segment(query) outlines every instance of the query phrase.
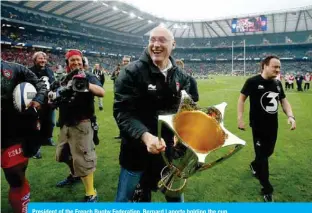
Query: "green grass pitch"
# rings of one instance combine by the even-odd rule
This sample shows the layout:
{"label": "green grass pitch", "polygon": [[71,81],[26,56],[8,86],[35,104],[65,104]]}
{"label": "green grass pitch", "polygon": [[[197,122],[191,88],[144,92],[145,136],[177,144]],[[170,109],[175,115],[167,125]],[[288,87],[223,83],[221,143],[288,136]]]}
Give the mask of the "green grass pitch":
{"label": "green grass pitch", "polygon": [[[225,113],[225,127],[233,133],[247,142],[246,146],[234,156],[223,163],[208,170],[196,174],[189,179],[185,194],[185,202],[263,202],[260,193],[260,183],[252,177],[248,166],[254,157],[252,140],[250,127],[245,131],[237,130],[236,109],[239,92],[245,80],[244,77],[221,77],[205,80],[198,80],[200,97],[199,106],[209,106],[218,104],[224,101],[228,103]],[[291,104],[297,121],[297,130],[291,132],[285,114],[279,108],[279,132],[274,154],[270,157],[270,179],[275,189],[275,200],[281,202],[306,202],[312,200],[312,171],[311,167],[312,159],[311,149],[312,141],[312,92],[298,92],[294,90],[285,93]],[[96,147],[98,160],[94,183],[98,193],[99,202],[113,202],[115,197],[119,172],[119,165],[118,161],[120,142],[113,137],[119,133],[112,114],[113,94],[113,82],[108,79],[105,85],[106,94],[104,100],[104,111],[98,111],[97,98],[95,103],[100,130],[99,134],[100,144]],[[55,184],[66,177],[70,173],[65,164],[55,162],[55,147],[45,146],[42,149],[42,160],[30,159],[27,174],[31,187],[31,202],[80,202],[84,195],[84,188],[82,182],[72,187],[56,188]],[[1,171],[1,212],[10,212],[11,208],[8,203],[8,185]],[[153,194],[153,202],[165,202],[164,196],[158,192]],[[248,125],[249,99],[246,103],[244,117]],[[59,129],[55,128],[54,140],[57,141]]]}

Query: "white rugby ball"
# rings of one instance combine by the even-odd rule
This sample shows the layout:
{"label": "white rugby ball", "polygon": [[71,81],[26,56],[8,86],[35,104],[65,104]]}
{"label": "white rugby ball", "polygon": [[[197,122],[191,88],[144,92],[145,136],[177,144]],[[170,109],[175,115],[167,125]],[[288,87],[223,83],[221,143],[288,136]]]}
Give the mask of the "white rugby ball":
{"label": "white rugby ball", "polygon": [[25,110],[28,105],[36,95],[37,93],[36,89],[32,84],[25,82],[18,84],[15,88],[13,92],[13,103],[15,108],[20,112],[26,111]]}

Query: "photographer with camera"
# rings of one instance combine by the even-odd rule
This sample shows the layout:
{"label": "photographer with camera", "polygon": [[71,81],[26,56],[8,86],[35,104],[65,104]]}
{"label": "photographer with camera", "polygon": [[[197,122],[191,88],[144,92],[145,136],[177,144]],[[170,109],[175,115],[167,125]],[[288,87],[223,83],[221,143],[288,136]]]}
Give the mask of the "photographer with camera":
{"label": "photographer with camera", "polygon": [[[60,129],[59,144],[57,145],[56,156],[56,161],[65,163],[69,166],[71,174],[64,180],[58,183],[56,187],[62,187],[67,185],[71,185],[77,182],[81,179],[85,187],[86,193],[84,200],[86,202],[96,202],[97,198],[97,194],[93,184],[93,174],[96,168],[96,159],[95,146],[93,142],[93,129],[91,125],[91,119],[94,114],[94,96],[103,97],[105,92],[96,76],[89,72],[84,72],[83,65],[84,67],[83,54],[78,50],[70,50],[65,54],[68,74],[62,81],[53,86],[57,88],[55,93],[49,95],[53,104],[55,104],[59,109],[59,119]],[[55,91],[55,88],[51,89]]]}

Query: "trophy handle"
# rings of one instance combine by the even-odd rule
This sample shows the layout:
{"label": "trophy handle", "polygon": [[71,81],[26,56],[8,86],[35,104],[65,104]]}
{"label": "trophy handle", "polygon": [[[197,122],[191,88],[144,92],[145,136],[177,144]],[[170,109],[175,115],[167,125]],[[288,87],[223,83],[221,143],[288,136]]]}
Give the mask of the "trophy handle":
{"label": "trophy handle", "polygon": [[213,162],[202,164],[202,165],[198,170],[198,171],[202,171],[210,168],[220,163],[224,162],[224,160],[225,160],[232,156],[242,148],[245,146],[240,144],[238,145],[237,145],[225,155],[224,156],[219,158]]}
{"label": "trophy handle", "polygon": [[[165,153],[166,152],[161,152],[162,157],[167,166],[164,167],[161,172],[161,178],[159,182],[158,183],[158,188],[159,188],[161,192],[170,197],[176,197],[180,195],[185,187],[187,182],[186,178],[181,177],[181,171],[170,162],[169,161]],[[159,116],[158,127],[158,139],[161,140],[161,133],[162,125],[165,125],[174,132],[174,135],[177,135],[172,123],[172,122],[173,115],[163,115]]]}
{"label": "trophy handle", "polygon": [[181,178],[177,176],[177,174],[179,171],[178,169],[173,166],[167,166],[163,168],[161,172],[161,179],[158,183],[158,188],[159,188],[161,192],[170,197],[176,197],[182,193],[186,185],[187,181],[187,179]]}
{"label": "trophy handle", "polygon": [[[159,118],[158,123],[158,127],[157,132],[158,130],[158,135],[157,135],[160,142],[161,140],[161,135],[162,125],[165,125],[171,129],[171,131],[173,131],[176,136],[175,132],[176,133],[173,126],[172,121],[172,117],[173,119],[174,114],[170,115],[160,115]],[[162,157],[164,160],[166,164],[166,165],[170,165],[170,163],[167,158],[165,154],[165,152],[161,152]]]}

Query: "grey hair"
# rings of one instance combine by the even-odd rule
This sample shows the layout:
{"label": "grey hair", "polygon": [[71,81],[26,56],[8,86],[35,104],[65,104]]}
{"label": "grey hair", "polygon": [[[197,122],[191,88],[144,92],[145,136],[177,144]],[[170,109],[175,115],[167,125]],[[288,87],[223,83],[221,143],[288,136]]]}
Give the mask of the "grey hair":
{"label": "grey hair", "polygon": [[46,58],[47,57],[46,53],[45,53],[41,51],[37,51],[39,52],[35,52],[32,57],[33,62],[35,62],[38,56],[41,55],[42,55]]}

